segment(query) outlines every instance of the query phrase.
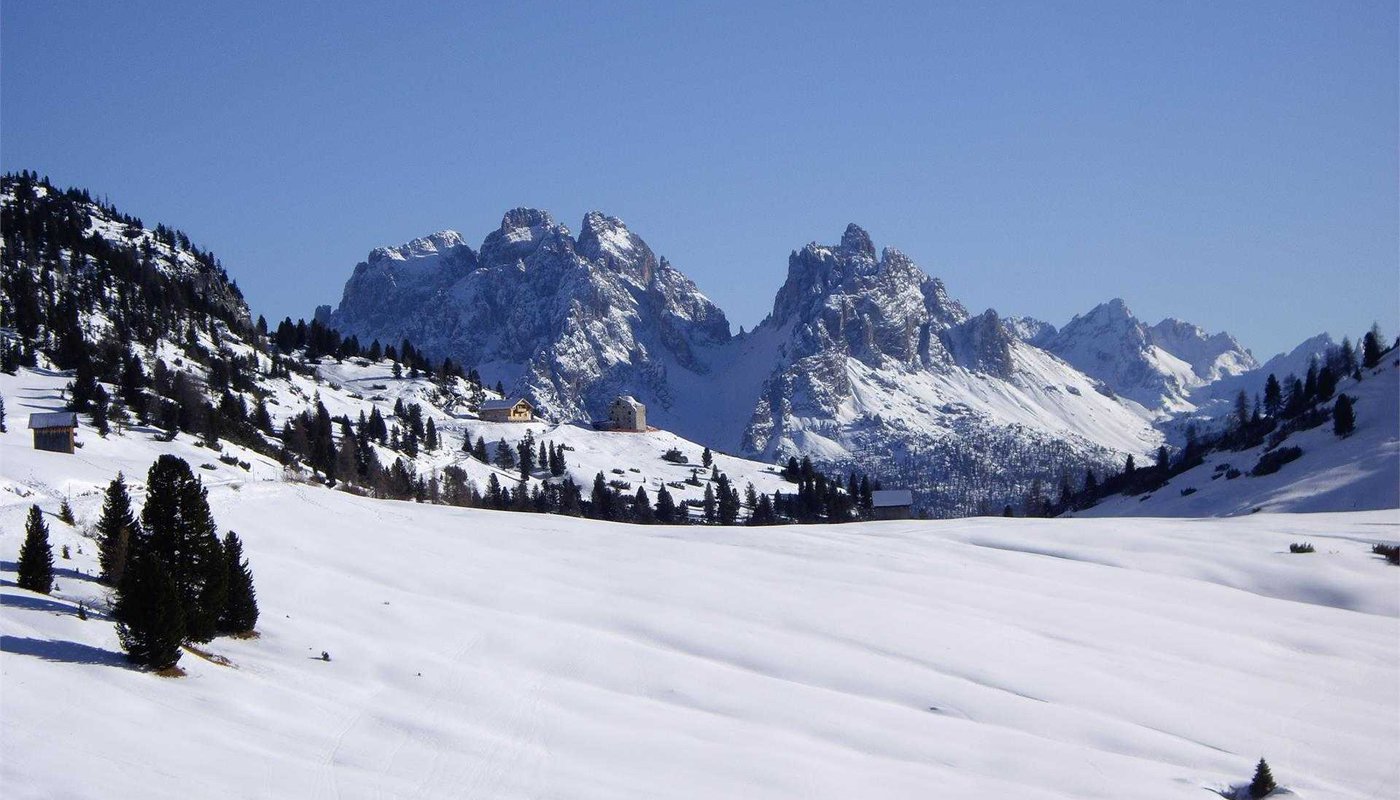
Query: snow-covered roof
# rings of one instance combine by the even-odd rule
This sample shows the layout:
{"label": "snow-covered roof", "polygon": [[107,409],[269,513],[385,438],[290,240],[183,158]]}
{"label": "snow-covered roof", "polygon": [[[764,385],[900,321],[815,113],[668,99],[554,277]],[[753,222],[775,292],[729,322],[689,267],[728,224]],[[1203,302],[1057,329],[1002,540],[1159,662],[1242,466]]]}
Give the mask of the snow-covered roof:
{"label": "snow-covered roof", "polygon": [[508,410],[523,402],[527,405],[530,405],[529,401],[523,398],[509,398],[498,400],[488,400],[483,402],[480,407],[481,410]]}
{"label": "snow-covered roof", "polygon": [[630,395],[623,395],[615,399],[613,403],[621,403],[634,408],[644,408],[644,405]]}
{"label": "snow-covered roof", "polygon": [[77,415],[73,412],[54,412],[34,413],[30,415],[28,429],[39,429],[61,427],[77,427]]}
{"label": "snow-covered roof", "polygon": [[908,489],[893,489],[889,490],[877,490],[872,493],[872,506],[877,507],[889,507],[912,506],[913,502],[912,491]]}

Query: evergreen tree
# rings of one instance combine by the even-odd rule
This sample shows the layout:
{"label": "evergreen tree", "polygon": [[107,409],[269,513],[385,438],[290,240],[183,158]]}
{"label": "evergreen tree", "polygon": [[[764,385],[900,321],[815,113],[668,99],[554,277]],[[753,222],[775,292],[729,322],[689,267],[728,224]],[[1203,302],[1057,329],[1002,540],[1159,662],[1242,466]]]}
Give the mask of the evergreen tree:
{"label": "evergreen tree", "polygon": [[1362,342],[1362,367],[1369,369],[1375,367],[1379,362],[1382,350],[1381,335],[1378,325],[1373,324],[1372,328],[1364,336]]}
{"label": "evergreen tree", "polygon": [[1248,427],[1249,423],[1249,402],[1247,393],[1243,390],[1240,390],[1236,397],[1235,406],[1234,420],[1237,430],[1242,431]]}
{"label": "evergreen tree", "polygon": [[182,619],[187,634],[193,641],[206,641],[214,635],[218,616],[226,595],[226,575],[222,551],[208,504],[206,490],[183,459],[167,454],[159,457],[148,473],[146,502],[143,508],[136,557],[158,559],[178,591]]}
{"label": "evergreen tree", "polygon": [[702,452],[702,466],[709,468],[713,463],[713,456],[710,449],[707,445]]}
{"label": "evergreen tree", "polygon": [[661,524],[672,524],[678,522],[677,515],[678,510],[673,498],[664,484],[658,490],[655,508],[655,520]]}
{"label": "evergreen tree", "polygon": [[496,466],[504,470],[513,470],[516,465],[516,459],[514,451],[506,442],[502,437],[496,447],[495,460]]}
{"label": "evergreen tree", "polygon": [[1265,760],[1261,757],[1249,788],[1250,796],[1256,799],[1265,797],[1274,791],[1277,787],[1270,769]]}
{"label": "evergreen tree", "polygon": [[47,595],[52,591],[53,581],[53,556],[48,537],[48,529],[38,505],[32,505],[26,524],[26,534],[19,553],[17,569],[17,585],[21,588]]}
{"label": "evergreen tree", "polygon": [[1354,348],[1348,337],[1344,337],[1338,354],[1338,372],[1344,376],[1351,375],[1357,369],[1357,362]]}
{"label": "evergreen tree", "polygon": [[488,463],[487,449],[484,441],[484,437],[478,436],[477,440],[472,450],[472,456],[482,463]]}
{"label": "evergreen tree", "polygon": [[99,560],[102,580],[113,586],[119,585],[126,564],[131,543],[137,535],[137,522],[131,508],[130,497],[121,472],[109,484],[105,493],[102,511],[96,527],[99,543]]}
{"label": "evergreen tree", "polygon": [[1004,506],[1003,513],[1003,517],[1009,518],[1014,517],[1013,507],[1008,504]]}
{"label": "evergreen tree", "polygon": [[176,666],[181,656],[181,644],[186,635],[180,592],[161,560],[150,553],[135,558],[123,575],[112,611],[120,644],[131,662],[148,669],[161,670]]}
{"label": "evergreen tree", "polygon": [[1127,457],[1123,474],[1131,476],[1136,471],[1134,455],[1130,454]]}
{"label": "evergreen tree", "polygon": [[0,433],[7,432],[5,421],[5,412],[4,399],[2,395],[0,395]]}
{"label": "evergreen tree", "polygon": [[704,521],[708,524],[714,524],[717,520],[717,507],[715,495],[712,486],[707,483],[704,490],[703,504],[702,508]]}
{"label": "evergreen tree", "polygon": [[1282,406],[1282,390],[1279,382],[1275,375],[1271,373],[1268,377],[1266,381],[1264,393],[1264,408],[1269,417],[1273,417],[1277,416]]}
{"label": "evergreen tree", "polygon": [[61,503],[58,518],[66,524],[71,526],[75,525],[75,518],[73,510],[68,499],[64,498]]}
{"label": "evergreen tree", "polygon": [[641,524],[649,524],[656,521],[652,507],[647,493],[644,486],[639,486],[634,500],[633,509],[633,513],[635,521]]}
{"label": "evergreen tree", "polygon": [[435,424],[430,417],[426,422],[426,428],[424,442],[426,449],[430,452],[436,451],[438,447],[438,437]]}
{"label": "evergreen tree", "polygon": [[592,489],[590,500],[590,506],[591,516],[598,519],[611,519],[613,512],[612,493],[606,483],[603,473],[601,471],[596,474]]}
{"label": "evergreen tree", "polygon": [[1337,399],[1333,410],[1334,432],[1337,436],[1344,438],[1348,436],[1355,430],[1355,415],[1351,398],[1345,394],[1340,394]]}

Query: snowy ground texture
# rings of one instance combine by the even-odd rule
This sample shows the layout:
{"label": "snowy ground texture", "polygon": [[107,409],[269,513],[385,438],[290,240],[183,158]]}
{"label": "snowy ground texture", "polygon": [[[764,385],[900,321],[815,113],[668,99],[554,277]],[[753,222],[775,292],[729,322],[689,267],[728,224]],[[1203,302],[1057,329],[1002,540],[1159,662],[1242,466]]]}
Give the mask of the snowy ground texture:
{"label": "snowy ground texture", "polygon": [[[1226,520],[980,520],[747,529],[643,527],[362,499],[313,486],[253,481],[215,485],[210,492],[217,520],[242,535],[258,581],[261,639],[212,643],[233,668],[185,655],[186,678],[166,679],[128,669],[101,611],[82,622],[73,612],[79,599],[101,606],[92,542],[51,518],[54,547],[69,543],[75,557],[57,561],[59,590],[49,599],[16,589],[13,572],[26,500],[55,511],[58,499],[42,491],[75,467],[72,456],[30,453],[24,471],[33,495],[0,505],[1,676],[0,777],[6,798],[209,797],[371,798],[375,797],[608,798],[694,797],[1189,798],[1246,779],[1261,754],[1297,797],[1390,798],[1400,773],[1400,572],[1368,554],[1371,541],[1400,539],[1395,511],[1315,515],[1258,515]],[[98,497],[76,496],[79,527],[97,515]],[[1288,543],[1307,539],[1316,554],[1289,555]]]}

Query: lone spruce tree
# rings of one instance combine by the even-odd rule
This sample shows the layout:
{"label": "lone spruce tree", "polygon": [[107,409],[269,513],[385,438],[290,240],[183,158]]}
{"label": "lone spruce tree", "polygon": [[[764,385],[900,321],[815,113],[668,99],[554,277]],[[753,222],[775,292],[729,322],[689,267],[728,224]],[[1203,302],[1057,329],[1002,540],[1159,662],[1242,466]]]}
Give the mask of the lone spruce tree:
{"label": "lone spruce tree", "polygon": [[221,633],[245,634],[254,630],[259,614],[252,575],[248,562],[244,559],[241,541],[233,531],[229,531],[223,541],[223,551],[227,574],[227,601],[217,623]]}
{"label": "lone spruce tree", "polygon": [[111,586],[119,585],[125,567],[132,540],[136,535],[138,524],[132,511],[130,497],[122,474],[118,473],[117,477],[111,481],[105,493],[103,507],[97,526],[99,542],[99,561],[102,579]]}
{"label": "lone spruce tree", "polygon": [[1334,433],[1339,437],[1345,438],[1355,430],[1355,414],[1352,401],[1345,393],[1337,398],[1333,411],[1334,425]]}
{"label": "lone spruce tree", "polygon": [[177,590],[186,634],[193,641],[208,641],[216,633],[216,623],[226,597],[226,573],[222,551],[208,504],[206,490],[183,459],[167,454],[161,456],[150,469],[147,480],[147,500],[142,512],[138,558],[149,556],[159,560]]}
{"label": "lone spruce tree", "polygon": [[181,644],[186,634],[180,594],[174,581],[159,559],[149,554],[135,556],[123,575],[112,611],[116,623],[119,641],[129,661],[139,666],[154,670],[163,670],[174,666],[181,657]]}
{"label": "lone spruce tree", "polygon": [[1249,788],[1250,796],[1256,799],[1265,797],[1271,793],[1277,788],[1270,769],[1265,760],[1261,757],[1256,768],[1255,774]]}
{"label": "lone spruce tree", "polygon": [[53,582],[53,557],[48,538],[48,529],[38,505],[33,505],[30,510],[26,525],[26,535],[20,550],[17,570],[18,574],[17,584],[20,588],[44,594],[51,593]]}

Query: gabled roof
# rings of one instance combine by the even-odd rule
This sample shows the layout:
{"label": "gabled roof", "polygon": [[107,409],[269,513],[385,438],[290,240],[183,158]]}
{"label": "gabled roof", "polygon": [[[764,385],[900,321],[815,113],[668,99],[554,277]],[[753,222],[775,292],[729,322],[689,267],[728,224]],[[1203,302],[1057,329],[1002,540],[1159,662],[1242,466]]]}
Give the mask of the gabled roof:
{"label": "gabled roof", "polygon": [[65,412],[54,412],[34,413],[29,416],[28,429],[37,429],[61,427],[77,427],[77,415],[73,412],[63,411]]}
{"label": "gabled roof", "polygon": [[625,395],[617,397],[614,401],[614,404],[622,403],[633,408],[644,408],[644,405],[630,395]]}
{"label": "gabled roof", "polygon": [[872,507],[889,507],[912,506],[913,502],[912,491],[908,489],[894,489],[890,490],[877,490],[872,493]]}
{"label": "gabled roof", "polygon": [[480,410],[510,410],[522,402],[533,409],[533,405],[525,398],[509,398],[498,400],[488,400],[483,402],[480,406]]}

